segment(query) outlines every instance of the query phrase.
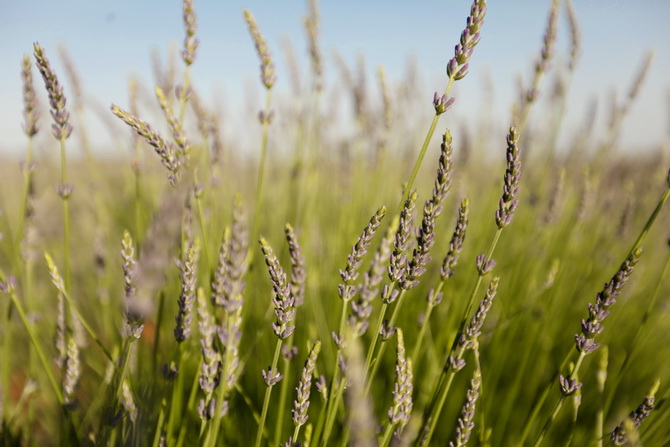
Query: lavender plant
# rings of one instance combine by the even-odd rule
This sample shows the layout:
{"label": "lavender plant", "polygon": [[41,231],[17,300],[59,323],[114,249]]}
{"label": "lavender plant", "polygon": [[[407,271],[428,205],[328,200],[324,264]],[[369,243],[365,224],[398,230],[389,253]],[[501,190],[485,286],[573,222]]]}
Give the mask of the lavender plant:
{"label": "lavender plant", "polygon": [[[260,158],[246,156],[241,134],[253,134],[252,124],[201,85],[193,68],[208,22],[196,20],[197,1],[182,1],[183,42],[162,61],[154,55],[155,87],[147,89],[139,76],[128,82],[128,110],[112,105],[110,110],[132,130],[127,157],[93,152],[94,118],[111,131],[110,143],[122,147],[113,117],[98,110],[65,48],[59,47],[70,101],[41,46],[34,44],[35,60],[46,85],[54,133],[61,146],[60,200],[64,208],[63,223],[53,217],[58,200],[43,191],[56,175],[40,132],[40,109],[28,57],[22,58],[23,126],[28,145],[20,172],[7,154],[0,165],[0,359],[0,445],[205,445],[246,445],[255,433],[255,445],[525,445],[532,435],[538,445],[668,444],[668,388],[656,382],[640,406],[630,413],[640,382],[668,381],[662,361],[670,352],[659,335],[667,332],[664,297],[670,254],[653,226],[668,219],[661,213],[670,195],[670,179],[659,167],[662,153],[629,151],[626,160],[615,158],[619,130],[652,66],[648,57],[623,101],[613,101],[603,139],[590,123],[562,149],[569,85],[576,74],[582,46],[576,11],[565,1],[568,22],[558,21],[560,2],[552,0],[539,55],[506,137],[505,172],[500,183],[498,157],[488,158],[496,118],[479,116],[442,137],[436,175],[424,175],[420,169],[438,121],[453,105],[452,88],[472,70],[474,48],[479,44],[488,2],[475,0],[447,68],[447,88],[434,96],[431,125],[418,154],[411,152],[422,110],[414,99],[422,97],[419,67],[408,64],[405,76],[378,68],[376,87],[370,82],[369,59],[362,55],[352,67],[348,53],[335,58],[340,71],[329,74],[321,45],[321,18],[317,1],[308,0],[304,22],[307,48],[303,58],[287,49],[293,88],[286,94],[275,79],[282,69],[249,11],[243,15],[257,51],[264,94]],[[555,357],[579,311],[574,303],[619,256],[625,260],[588,307],[567,356]],[[387,224],[389,209],[379,208],[361,232],[354,227],[370,204],[397,200],[402,198]],[[174,188],[165,184],[162,170],[141,155],[146,143],[156,152]],[[248,246],[259,240],[268,272],[254,260]],[[69,150],[80,144],[83,158],[70,157],[66,178],[64,143]],[[533,127],[533,139],[525,135],[531,121],[546,114],[548,125]],[[666,183],[658,201],[649,193],[662,175]],[[555,80],[552,95],[539,92],[543,77]],[[284,236],[288,245],[274,252],[267,241]],[[445,208],[454,211],[454,223],[440,221]],[[269,172],[269,130],[276,145]],[[586,357],[599,349],[593,375]],[[73,203],[70,181],[83,191]],[[282,119],[270,130],[274,108]],[[555,39],[565,25],[570,39]],[[36,254],[46,252],[46,265],[36,262]],[[452,187],[465,200],[451,202]],[[78,139],[68,140],[75,119]],[[544,404],[558,387],[553,407]],[[644,264],[638,264],[643,242],[646,248]],[[547,157],[526,157],[546,148]],[[494,90],[486,86],[488,108]],[[597,158],[605,146],[608,159]]]}

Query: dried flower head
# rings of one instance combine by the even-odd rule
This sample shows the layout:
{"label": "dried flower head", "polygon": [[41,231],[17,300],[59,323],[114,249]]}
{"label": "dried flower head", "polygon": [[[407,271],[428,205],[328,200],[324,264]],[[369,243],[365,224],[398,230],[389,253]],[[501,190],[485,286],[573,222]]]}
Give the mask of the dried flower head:
{"label": "dried flower head", "polygon": [[254,17],[249,10],[245,9],[243,11],[245,20],[247,24],[261,62],[260,71],[261,69],[261,80],[266,89],[271,89],[276,81],[276,77],[274,65],[269,49],[265,40],[258,27]]}
{"label": "dried flower head", "polygon": [[518,197],[521,164],[519,146],[518,148],[519,137],[516,128],[512,126],[509,130],[507,137],[507,149],[506,154],[507,162],[507,166],[504,178],[503,192],[499,204],[499,208],[496,212],[495,217],[498,228],[505,228],[511,221],[518,204]]}
{"label": "dried flower head", "polygon": [[64,404],[67,409],[72,410],[76,407],[77,402],[76,397],[76,390],[79,380],[81,371],[80,369],[79,350],[73,336],[67,336],[67,351],[65,365],[65,372],[63,380],[63,390]]}
{"label": "dried flower head", "polygon": [[627,258],[622,264],[619,269],[609,282],[605,284],[603,290],[597,294],[595,304],[588,304],[589,317],[581,322],[582,333],[575,335],[576,348],[581,353],[589,354],[598,348],[599,344],[595,343],[595,338],[603,329],[602,323],[609,314],[611,306],[616,303],[616,297],[620,295],[621,291],[632,273],[635,266],[639,260],[642,253],[642,249],[637,247]]}
{"label": "dried flower head", "polygon": [[34,136],[38,131],[38,126],[37,122],[39,117],[38,107],[33,83],[32,66],[30,56],[24,55],[21,66],[21,72],[23,91],[23,100],[24,106],[23,115],[24,119],[23,126],[24,133],[29,137]]}
{"label": "dried flower head", "polygon": [[301,376],[300,381],[296,389],[297,398],[294,402],[294,408],[291,413],[294,422],[297,427],[302,426],[307,422],[308,418],[307,412],[311,402],[309,401],[311,389],[312,378],[316,365],[317,358],[321,348],[321,343],[318,339],[313,345],[309,353],[308,358],[305,363]]}
{"label": "dried flower head", "polygon": [[55,138],[59,140],[63,140],[68,138],[72,132],[72,127],[69,123],[69,112],[65,110],[66,100],[62,87],[59,82],[55,72],[51,66],[50,62],[40,44],[35,42],[33,46],[34,50],[34,56],[36,60],[37,66],[43,78],[48,93],[50,108],[50,112],[54,121],[52,128],[52,132]]}
{"label": "dried flower head", "polygon": [[183,342],[190,336],[192,329],[193,308],[195,299],[197,270],[197,264],[199,253],[199,248],[198,244],[191,243],[188,247],[186,254],[186,259],[183,263],[179,260],[177,263],[181,273],[181,291],[178,300],[178,313],[176,319],[176,326],[174,330],[175,339],[179,343]]}
{"label": "dried flower head", "polygon": [[149,124],[117,106],[112,103],[111,111],[133,129],[151,145],[159,156],[163,164],[170,172],[168,178],[173,186],[176,186],[180,173],[183,162],[181,154],[171,142],[166,142],[160,134],[152,129]]}
{"label": "dried flower head", "polygon": [[285,273],[273,251],[265,239],[261,237],[260,241],[261,249],[264,255],[274,293],[273,302],[275,309],[276,322],[272,324],[273,330],[278,337],[283,340],[287,338],[293,333],[295,326],[289,324],[294,318],[296,313],[295,308],[295,300],[291,293],[291,290]]}
{"label": "dried flower head", "polygon": [[477,310],[471,319],[470,323],[466,325],[459,339],[459,345],[464,349],[475,349],[477,345],[479,336],[481,335],[481,330],[495,297],[499,283],[499,277],[494,277],[491,281],[487,290],[484,298],[480,303]]}
{"label": "dried flower head", "polygon": [[193,5],[193,0],[183,0],[182,5],[184,27],[185,29],[184,47],[181,53],[183,59],[186,65],[189,66],[194,62],[198,45],[198,40],[195,36],[196,28],[196,17]]}
{"label": "dried flower head", "polygon": [[322,80],[323,74],[322,56],[319,46],[319,14],[318,5],[316,0],[308,0],[308,15],[302,19],[308,39],[308,47],[314,79],[316,91],[320,91],[323,86]]}
{"label": "dried flower head", "polygon": [[[629,414],[628,418],[632,423],[634,429],[639,428],[643,421],[648,417],[655,406],[655,395],[660,385],[660,381],[656,381],[652,388],[638,408]],[[625,445],[628,441],[628,437],[625,429],[625,425],[623,422],[613,430],[610,437],[614,445]]]}
{"label": "dried flower head", "polygon": [[401,432],[405,426],[409,421],[413,406],[412,396],[413,392],[413,383],[412,360],[406,357],[403,331],[397,328],[397,341],[394,390],[392,394],[393,398],[393,405],[389,408],[388,415],[389,422],[393,425],[399,424],[396,432]]}
{"label": "dried flower head", "polygon": [[468,198],[464,198],[459,208],[459,213],[455,228],[449,245],[449,249],[444,259],[440,272],[442,280],[446,280],[453,276],[455,268],[458,262],[465,238],[468,222],[469,202]]}
{"label": "dried flower head", "polygon": [[355,244],[347,258],[347,264],[344,270],[339,271],[341,279],[344,283],[339,285],[338,290],[339,295],[343,300],[349,301],[354,298],[357,290],[356,286],[350,284],[358,278],[358,270],[363,262],[363,258],[369,248],[371,241],[380,225],[382,220],[386,213],[386,208],[382,205],[372,217]]}
{"label": "dried flower head", "polygon": [[293,228],[290,224],[286,224],[285,228],[285,232],[288,245],[292,269],[291,272],[290,287],[291,293],[294,299],[296,308],[304,303],[305,284],[307,275],[305,264],[305,259],[302,253],[297,237]]}
{"label": "dried flower head", "polygon": [[417,193],[412,191],[405,202],[403,209],[400,215],[399,225],[395,237],[394,248],[390,260],[390,264],[388,268],[388,276],[391,281],[401,283],[407,274],[407,258],[405,252],[409,242],[409,237],[412,232],[413,211],[417,197]]}
{"label": "dried flower head", "polygon": [[466,76],[468,72],[469,65],[468,63],[472,55],[474,48],[480,40],[480,30],[484,22],[484,18],[486,13],[486,0],[475,0],[472,4],[470,14],[467,18],[466,27],[461,34],[460,41],[456,46],[454,52],[454,56],[447,65],[447,74],[450,79],[454,81],[459,80]]}
{"label": "dried flower head", "polygon": [[373,309],[372,302],[379,292],[379,286],[384,277],[385,265],[389,260],[391,252],[391,246],[394,240],[394,234],[393,230],[390,226],[386,232],[375,253],[369,267],[368,271],[364,273],[362,283],[359,288],[359,298],[351,303],[352,314],[349,321],[351,327],[355,328],[355,333],[361,336],[366,332],[369,325],[369,319]]}
{"label": "dried flower head", "polygon": [[190,152],[190,144],[184,132],[182,124],[172,110],[162,89],[158,85],[155,89],[155,93],[161,108],[167,120],[174,140],[181,152],[180,156],[186,160]]}
{"label": "dried flower head", "polygon": [[479,390],[481,386],[481,371],[476,369],[471,380],[471,385],[467,392],[466,399],[461,411],[461,414],[457,422],[455,441],[449,443],[449,447],[462,447],[466,446],[469,439],[474,428],[474,418],[477,400],[479,396]]}

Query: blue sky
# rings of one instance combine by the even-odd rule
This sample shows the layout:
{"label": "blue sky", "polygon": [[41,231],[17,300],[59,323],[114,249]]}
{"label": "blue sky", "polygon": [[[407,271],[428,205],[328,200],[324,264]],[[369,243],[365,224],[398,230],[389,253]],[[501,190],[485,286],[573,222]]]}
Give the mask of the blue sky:
{"label": "blue sky", "polygon": [[[107,107],[111,102],[127,105],[127,76],[137,75],[149,86],[153,85],[149,52],[153,48],[165,55],[170,44],[180,45],[183,33],[179,0],[24,0],[20,1],[0,0],[0,99],[0,132],[3,136],[0,151],[13,152],[22,147],[20,61],[23,54],[31,52],[33,41],[39,41],[61,74],[56,49],[58,42],[66,46],[77,68],[86,93]],[[670,2],[662,0],[575,0],[583,36],[583,49],[568,106],[568,127],[578,125],[591,98],[598,97],[601,113],[607,106],[607,97],[614,86],[622,97],[647,49],[655,49],[655,60],[649,77],[624,129],[623,145],[647,146],[660,143],[670,132],[670,38],[665,24],[670,16]],[[417,100],[429,103],[433,91],[444,89],[445,64],[450,58],[469,11],[470,1],[405,0],[321,1],[321,44],[327,60],[327,79],[337,76],[330,56],[335,49],[351,64],[361,52],[372,77],[376,66],[384,64],[391,82],[401,80],[408,57],[413,54],[425,79],[426,97]],[[307,11],[305,1],[213,1],[195,0],[200,46],[192,77],[202,92],[222,92],[228,106],[241,104],[249,85],[258,86],[258,61],[240,12],[246,7],[252,11],[278,62],[278,89],[289,91],[289,81],[281,59],[281,42],[288,37],[301,57],[302,66],[307,69],[306,46],[301,20]],[[482,74],[489,73],[495,87],[495,103],[491,106],[502,129],[510,120],[509,108],[516,94],[515,79],[519,73],[528,78],[533,61],[539,50],[550,0],[490,0],[480,45],[475,50],[469,76],[460,82],[455,93],[459,104],[458,113],[474,113],[482,108]],[[562,15],[557,53],[560,61],[567,59],[567,29]],[[43,84],[35,71],[39,88]]]}

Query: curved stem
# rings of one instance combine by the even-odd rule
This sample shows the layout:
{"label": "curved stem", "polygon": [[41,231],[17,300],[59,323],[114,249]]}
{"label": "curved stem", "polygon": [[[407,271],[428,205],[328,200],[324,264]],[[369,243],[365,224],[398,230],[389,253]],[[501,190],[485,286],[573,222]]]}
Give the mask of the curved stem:
{"label": "curved stem", "polygon": [[[384,302],[380,311],[375,329],[375,332],[372,339],[366,358],[365,370],[367,375],[367,371],[369,371],[372,361],[372,356],[373,356],[377,340],[383,323],[384,317],[388,307],[388,303]],[[367,376],[366,380],[367,382]]]}
{"label": "curved stem", "polygon": [[[65,289],[69,292],[71,289],[71,277],[70,254],[70,237],[69,218],[68,197],[61,196],[63,204],[63,214],[64,236],[64,254],[65,272],[64,279]],[[60,140],[61,168],[61,187],[65,188],[67,177],[65,145],[65,137],[61,137]]]}
{"label": "curved stem", "polygon": [[640,234],[628,253],[627,257],[631,255],[636,250],[640,247],[645,238],[661,210],[667,201],[670,196],[670,183],[668,187],[664,192],[658,202],[657,205],[647,221]]}
{"label": "curved stem", "polygon": [[[50,366],[35,334],[31,325],[28,321],[26,314],[21,303],[13,290],[9,293],[11,301],[16,308],[23,324],[26,329],[30,340],[33,345],[44,370],[55,394],[60,407],[64,405],[64,398],[59,385],[52,372]],[[4,274],[0,271],[0,278],[4,281]]]}
{"label": "curved stem", "polygon": [[[285,412],[286,401],[288,394],[290,369],[291,358],[284,358],[283,365],[284,363],[284,377],[281,384],[280,390],[279,403],[277,409],[277,419],[275,429],[273,445],[280,445],[283,433],[284,412]],[[293,346],[293,333],[287,340],[287,344],[289,351]]]}
{"label": "curved stem", "polygon": [[[382,339],[376,358],[372,363],[372,370],[367,376],[367,382],[365,390],[365,395],[369,395],[372,383],[382,361],[385,350],[386,340]],[[391,318],[389,322],[389,327],[393,327],[396,321],[406,293],[406,289],[402,289],[397,300],[397,303],[392,314]]]}
{"label": "curved stem", "polygon": [[187,65],[185,69],[184,76],[184,80],[179,100],[180,100],[179,109],[179,122],[183,125],[188,94],[188,90],[190,87],[190,65]]}
{"label": "curved stem", "polygon": [[108,360],[114,364],[115,369],[118,369],[118,366],[109,350],[105,346],[102,341],[94,331],[88,322],[83,316],[78,308],[71,298],[69,293],[67,291],[63,295],[69,305],[88,333],[95,342],[101,349]]}
{"label": "curved stem", "polygon": [[[263,432],[266,418],[268,411],[270,398],[273,385],[268,385],[266,389],[263,406],[258,429],[255,443],[255,447],[260,447],[263,436]],[[275,372],[281,350],[283,340],[279,339],[277,342],[273,360],[269,373],[272,376]]]}
{"label": "curved stem", "polygon": [[637,327],[634,338],[630,345],[630,349],[625,354],[624,360],[619,368],[617,375],[614,377],[613,384],[609,387],[610,391],[606,399],[604,399],[603,411],[607,413],[611,405],[617,390],[619,384],[632,359],[636,353],[642,336],[646,331],[648,321],[656,305],[657,299],[664,281],[663,280],[666,276],[670,266],[670,253],[669,251],[660,277],[653,294],[643,315],[640,323]]}
{"label": "curved stem", "polygon": [[389,423],[386,428],[383,435],[381,443],[379,445],[380,447],[384,447],[388,446],[390,441],[391,441],[393,430],[395,425],[390,423]]}
{"label": "curved stem", "polygon": [[[417,439],[417,445],[428,445],[432,437],[443,406],[448,394],[451,384],[456,373],[450,366],[449,357],[462,358],[464,352],[458,347],[458,342],[460,335],[464,330],[473,307],[475,299],[484,276],[480,273],[470,295],[464,311],[458,331],[454,338],[450,352],[438,382],[429,410],[424,417],[423,424],[424,434]],[[495,234],[492,242],[487,252],[485,262],[490,261],[497,245],[503,228],[498,228]]]}
{"label": "curved stem", "polygon": [[[545,423],[538,437],[533,445],[535,447],[539,447],[541,444],[549,429],[560,412],[561,409],[567,395],[562,393],[560,398],[547,421]],[[568,380],[572,380],[577,376],[582,363],[586,355],[586,352],[580,352],[580,354],[571,373],[567,376]]]}
{"label": "curved stem", "polygon": [[428,146],[432,138],[439,119],[439,115],[435,114],[428,131],[426,135],[409,180],[404,188],[404,192],[398,207],[398,213],[400,213],[405,202],[409,196],[411,190],[418,173],[420,167],[427,151]]}
{"label": "curved stem", "polygon": [[[261,150],[257,180],[255,211],[254,216],[254,222],[251,242],[255,243],[258,237],[260,226],[260,214],[262,207],[263,191],[264,187],[265,169],[267,153],[269,123],[269,118],[271,102],[271,89],[266,89],[266,95],[264,113],[265,117],[262,122],[262,135]],[[253,258],[254,251],[250,249],[249,254],[250,258]]]}
{"label": "curved stem", "polygon": [[[325,444],[329,438],[335,418],[342,394],[341,392],[343,388],[343,380],[340,380],[340,369],[338,364],[338,360],[341,353],[341,343],[337,348],[335,359],[334,372],[330,387],[330,398],[327,403],[327,407],[324,431],[323,434],[323,443]],[[343,305],[340,317],[339,330],[338,335],[343,337],[346,321],[346,315],[350,299],[343,299]],[[314,439],[318,442],[318,437]],[[345,287],[349,284],[346,282]]]}

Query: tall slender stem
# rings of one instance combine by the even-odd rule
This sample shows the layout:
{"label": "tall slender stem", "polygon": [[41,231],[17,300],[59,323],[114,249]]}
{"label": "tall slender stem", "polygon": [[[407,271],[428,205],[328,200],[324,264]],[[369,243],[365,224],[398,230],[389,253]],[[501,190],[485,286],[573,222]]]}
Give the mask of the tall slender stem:
{"label": "tall slender stem", "polygon": [[[254,222],[251,240],[254,244],[258,237],[260,226],[260,215],[262,207],[265,173],[265,169],[267,154],[268,136],[270,120],[271,90],[269,87],[266,91],[265,106],[263,114],[262,127],[262,135],[261,150],[257,180],[254,218]],[[249,256],[251,260],[253,257],[253,250],[249,250]]]}
{"label": "tall slender stem", "polygon": [[[255,447],[260,447],[262,441],[264,428],[267,415],[269,407],[270,398],[273,386],[274,385],[268,385],[266,389],[260,420],[255,443]],[[276,369],[282,346],[283,341],[280,337],[277,342],[272,364],[269,372],[270,376],[270,379],[272,379]]]}

